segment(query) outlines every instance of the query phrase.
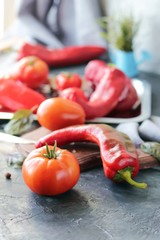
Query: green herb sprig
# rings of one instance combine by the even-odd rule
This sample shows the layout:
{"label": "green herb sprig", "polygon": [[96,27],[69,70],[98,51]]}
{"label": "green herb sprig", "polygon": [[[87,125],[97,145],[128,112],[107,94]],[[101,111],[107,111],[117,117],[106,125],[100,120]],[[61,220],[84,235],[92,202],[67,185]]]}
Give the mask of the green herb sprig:
{"label": "green herb sprig", "polygon": [[120,50],[130,52],[128,51],[133,51],[134,43],[134,39],[139,29],[139,25],[140,23],[135,21],[134,17],[131,15],[127,16],[125,16],[120,18],[106,17],[108,16],[102,17],[99,21],[99,23],[101,27],[103,30],[101,34],[103,38],[105,38],[108,43],[113,47]]}
{"label": "green herb sprig", "polygon": [[20,135],[26,132],[31,128],[33,120],[34,120],[33,114],[32,110],[25,109],[21,109],[21,110],[16,111],[13,116],[11,120],[6,124],[4,128],[4,132],[5,132],[12,135]]}

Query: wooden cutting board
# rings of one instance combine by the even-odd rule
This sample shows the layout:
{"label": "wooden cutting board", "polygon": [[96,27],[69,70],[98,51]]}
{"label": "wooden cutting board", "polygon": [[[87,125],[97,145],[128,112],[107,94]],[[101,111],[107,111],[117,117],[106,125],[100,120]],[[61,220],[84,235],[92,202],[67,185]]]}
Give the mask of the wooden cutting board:
{"label": "wooden cutting board", "polygon": [[[77,143],[73,143],[63,146],[63,148],[65,148],[72,152],[77,158],[79,162],[81,171],[85,171],[91,169],[102,166],[102,161],[101,161],[99,148],[96,144],[83,142],[79,142]],[[145,153],[138,149],[138,157],[140,164],[140,169],[145,169],[155,167],[160,165],[156,159],[148,154]],[[41,127],[28,133],[23,135],[22,137],[25,138],[33,140],[37,140],[41,137],[46,135],[46,134],[50,133],[50,131],[42,127]],[[28,145],[22,146],[25,151],[29,152],[33,150],[35,145],[31,144],[33,145]]]}

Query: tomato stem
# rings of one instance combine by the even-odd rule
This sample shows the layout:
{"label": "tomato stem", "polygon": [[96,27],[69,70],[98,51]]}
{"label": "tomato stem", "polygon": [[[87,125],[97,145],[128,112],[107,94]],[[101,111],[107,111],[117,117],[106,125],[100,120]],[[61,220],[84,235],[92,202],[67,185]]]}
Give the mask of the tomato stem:
{"label": "tomato stem", "polygon": [[44,154],[43,155],[43,156],[49,159],[53,159],[52,158],[56,159],[58,155],[56,152],[57,144],[56,140],[53,147],[53,149],[49,149],[48,144],[46,144],[46,152],[48,153]]}
{"label": "tomato stem", "polygon": [[69,72],[62,72],[62,74],[66,77],[71,78],[73,74]]}
{"label": "tomato stem", "polygon": [[35,61],[34,60],[30,60],[29,63],[30,66],[33,66]]}

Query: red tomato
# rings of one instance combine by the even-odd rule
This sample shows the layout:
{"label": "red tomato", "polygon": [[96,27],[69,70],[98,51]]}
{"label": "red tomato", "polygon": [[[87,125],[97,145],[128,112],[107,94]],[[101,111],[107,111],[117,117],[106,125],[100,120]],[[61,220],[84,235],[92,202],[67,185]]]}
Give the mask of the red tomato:
{"label": "red tomato", "polygon": [[44,146],[34,150],[28,155],[23,164],[22,169],[22,174],[24,181],[29,188],[34,192],[41,195],[46,195],[51,196],[61,194],[69,190],[74,187],[78,180],[80,176],[80,169],[78,161],[72,153],[67,150],[63,150],[59,148],[51,146]]}
{"label": "red tomato", "polygon": [[37,111],[37,118],[41,126],[42,126],[52,131],[58,129],[66,127],[71,125],[82,124],[85,122],[85,113],[82,107],[77,103],[67,99],[64,99],[60,97],[55,97],[57,98],[53,98],[47,99],[40,104]]}
{"label": "red tomato", "polygon": [[78,87],[80,88],[82,84],[82,81],[79,75],[75,73],[69,73],[65,72],[67,73],[61,73],[57,75],[55,79],[56,89],[60,91],[67,88],[72,87]]}
{"label": "red tomato", "polygon": [[33,56],[29,56],[23,58],[15,64],[15,65],[12,71],[11,72],[11,76],[14,80],[18,80],[22,82],[31,88],[37,88],[43,83],[47,80],[49,69],[48,65],[43,61],[37,57]]}

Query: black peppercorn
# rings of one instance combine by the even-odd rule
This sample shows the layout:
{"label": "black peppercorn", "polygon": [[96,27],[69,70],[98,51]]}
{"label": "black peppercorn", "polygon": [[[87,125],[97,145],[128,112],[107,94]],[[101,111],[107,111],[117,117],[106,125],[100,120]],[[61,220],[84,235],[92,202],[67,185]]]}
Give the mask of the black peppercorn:
{"label": "black peppercorn", "polygon": [[11,177],[11,173],[7,172],[5,175],[6,179],[9,179],[10,181]]}

